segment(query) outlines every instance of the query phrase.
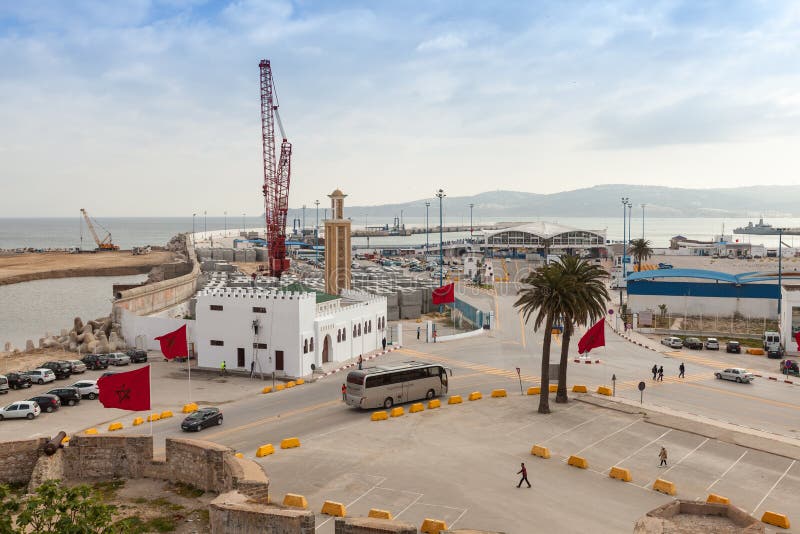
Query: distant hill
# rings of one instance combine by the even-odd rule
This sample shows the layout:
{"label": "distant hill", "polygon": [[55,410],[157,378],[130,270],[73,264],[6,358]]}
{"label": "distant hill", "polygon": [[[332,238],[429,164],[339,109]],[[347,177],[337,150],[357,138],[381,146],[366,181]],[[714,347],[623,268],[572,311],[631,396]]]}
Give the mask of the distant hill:
{"label": "distant hill", "polygon": [[[800,186],[756,186],[736,188],[704,189],[693,189],[613,184],[608,184],[564,192],[545,194],[502,190],[486,192],[471,196],[445,197],[445,209],[448,214],[469,214],[469,203],[474,204],[474,212],[482,217],[499,217],[578,216],[597,217],[614,216],[621,212],[621,197],[629,197],[638,210],[643,202],[650,217],[788,217],[800,215]],[[431,201],[430,218],[438,217],[438,199],[432,197],[411,202],[370,206],[346,206],[347,216],[356,219],[371,215],[383,219],[400,215],[401,209],[405,217],[425,217],[425,200]],[[300,209],[291,209],[289,217],[300,217]]]}

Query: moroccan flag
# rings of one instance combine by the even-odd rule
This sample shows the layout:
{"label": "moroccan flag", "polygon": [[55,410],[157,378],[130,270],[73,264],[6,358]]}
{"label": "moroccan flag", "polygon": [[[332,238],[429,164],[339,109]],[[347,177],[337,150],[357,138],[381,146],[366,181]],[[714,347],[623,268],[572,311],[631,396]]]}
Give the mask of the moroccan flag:
{"label": "moroccan flag", "polygon": [[588,329],[578,342],[578,352],[581,354],[588,352],[593,348],[605,346],[605,340],[604,333],[605,327],[604,320],[601,320]]}
{"label": "moroccan flag", "polygon": [[97,382],[99,393],[99,400],[105,408],[117,408],[125,410],[138,411],[150,410],[150,370],[148,365],[135,370],[101,377]]}
{"label": "moroccan flag", "polygon": [[454,282],[435,289],[432,292],[432,301],[434,305],[441,304],[452,303],[455,301],[454,290]]}
{"label": "moroccan flag", "polygon": [[188,357],[187,341],[186,334],[186,324],[174,331],[154,338],[160,342],[161,350],[165,358],[170,359],[177,357]]}
{"label": "moroccan flag", "polygon": [[798,345],[798,350],[800,350],[800,332],[799,330],[796,334],[795,332],[795,340]]}

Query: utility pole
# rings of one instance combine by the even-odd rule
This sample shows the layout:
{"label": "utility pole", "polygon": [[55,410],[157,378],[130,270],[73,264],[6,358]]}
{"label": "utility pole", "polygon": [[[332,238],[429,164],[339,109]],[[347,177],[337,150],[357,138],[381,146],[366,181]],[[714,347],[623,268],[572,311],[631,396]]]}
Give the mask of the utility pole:
{"label": "utility pole", "polygon": [[319,200],[315,200],[316,212],[315,238],[315,266],[319,265],[318,264],[318,258],[319,236]]}
{"label": "utility pole", "polygon": [[425,204],[426,208],[426,217],[425,221],[426,227],[426,245],[425,250],[426,262],[427,260],[427,256],[429,252],[429,240],[428,211],[430,206],[430,202],[426,200]]}
{"label": "utility pole", "polygon": [[782,308],[781,303],[782,299],[781,295],[782,285],[782,233],[784,230],[784,228],[778,228],[779,241],[778,256],[778,291],[779,289],[778,298],[778,319],[780,325]]}
{"label": "utility pole", "polygon": [[[443,199],[446,195],[442,189],[439,189],[436,194],[439,199],[439,207],[440,223],[439,227],[440,241],[439,266],[439,287],[443,286],[443,210],[443,204],[442,206]],[[444,306],[440,305],[440,314],[443,310],[443,307]]]}
{"label": "utility pole", "polygon": [[474,204],[470,202],[469,206],[470,210],[470,237],[474,236],[473,235],[473,210]]}
{"label": "utility pole", "polygon": [[[626,197],[622,197],[621,200],[623,207],[623,247],[621,271],[622,273],[622,280],[625,280],[626,270],[627,251],[626,236],[627,238],[626,231],[627,227],[626,222],[628,198]],[[622,292],[619,293],[622,295]]]}

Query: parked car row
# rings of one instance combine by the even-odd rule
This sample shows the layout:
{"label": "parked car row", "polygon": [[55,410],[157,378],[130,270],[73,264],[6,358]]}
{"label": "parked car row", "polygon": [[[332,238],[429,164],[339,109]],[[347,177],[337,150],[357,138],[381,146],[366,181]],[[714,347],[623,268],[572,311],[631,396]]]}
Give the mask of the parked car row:
{"label": "parked car row", "polygon": [[84,397],[94,401],[99,395],[99,391],[96,380],[82,380],[70,386],[54,388],[45,393],[36,395],[26,400],[16,401],[0,409],[0,419],[23,418],[32,419],[36,417],[43,411],[51,413],[57,410],[63,405],[72,406],[77,405]]}
{"label": "parked car row", "polygon": [[[661,344],[665,345],[671,348],[679,349],[684,347],[696,350],[701,350],[704,348],[707,350],[719,350],[720,346],[719,339],[712,337],[707,338],[705,342],[696,337],[687,337],[684,339],[674,336],[669,336],[661,339]],[[741,353],[741,346],[738,341],[730,340],[726,344],[726,352],[731,353]]]}

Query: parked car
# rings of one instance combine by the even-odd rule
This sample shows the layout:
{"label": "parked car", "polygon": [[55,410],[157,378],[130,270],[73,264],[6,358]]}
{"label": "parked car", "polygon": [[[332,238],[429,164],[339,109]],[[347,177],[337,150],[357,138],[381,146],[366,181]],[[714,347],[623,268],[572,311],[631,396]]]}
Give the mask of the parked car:
{"label": "parked car", "polygon": [[719,341],[715,338],[711,337],[706,340],[705,344],[705,348],[708,350],[719,350]]}
{"label": "parked car", "polygon": [[716,379],[721,379],[735,381],[739,383],[750,383],[755,377],[753,374],[742,368],[729,368],[715,373]]}
{"label": "parked car", "polygon": [[41,368],[51,369],[55,375],[56,379],[65,379],[70,377],[72,373],[70,364],[64,361],[50,361],[41,365]]}
{"label": "parked car", "polygon": [[61,405],[61,400],[57,395],[47,394],[41,394],[30,398],[28,400],[37,402],[36,403],[40,406],[41,410],[46,412],[51,413],[59,409]]}
{"label": "parked car", "polygon": [[117,372],[111,371],[107,371],[103,373],[100,378],[112,375],[118,374]]}
{"label": "parked car", "polygon": [[223,421],[223,416],[221,411],[215,407],[204,407],[192,413],[184,419],[181,425],[181,429],[185,431],[198,431],[209,426],[216,425],[221,425]]}
{"label": "parked car", "polygon": [[702,350],[703,346],[702,342],[699,338],[693,337],[686,337],[683,342],[683,346],[692,349]]}
{"label": "parked car", "polygon": [[9,382],[6,376],[2,375],[0,375],[0,394],[5,394],[9,392]]}
{"label": "parked car", "polygon": [[731,340],[726,343],[726,352],[729,353],[741,353],[741,346],[739,342],[737,341]]}
{"label": "parked car", "polygon": [[46,393],[49,394],[58,396],[61,401],[62,405],[65,404],[69,406],[72,406],[80,402],[81,398],[81,395],[78,389],[74,387],[64,387],[52,389]]}
{"label": "parked car", "polygon": [[33,419],[41,413],[41,409],[37,403],[33,401],[24,400],[14,402],[0,409],[0,420],[16,418],[22,418]]}
{"label": "parked car", "polygon": [[673,269],[673,265],[665,263],[659,263],[658,265],[658,269]]}
{"label": "parked car", "polygon": [[143,350],[136,349],[132,349],[125,353],[130,359],[130,363],[142,363],[148,361],[148,355],[147,351]]}
{"label": "parked car", "polygon": [[8,380],[8,384],[11,389],[31,388],[32,383],[31,376],[20,372],[11,372],[6,374]]}
{"label": "parked car", "polygon": [[66,360],[66,362],[70,364],[72,370],[72,374],[80,374],[84,373],[87,369],[87,365],[80,360]]}
{"label": "parked car", "polygon": [[109,363],[107,355],[101,354],[87,354],[81,361],[86,365],[88,369],[93,370],[104,369],[108,368]]}
{"label": "parked car", "polygon": [[784,356],[784,351],[782,347],[778,346],[770,346],[766,352],[767,357],[772,359],[783,358]]}
{"label": "parked car", "polygon": [[131,361],[130,357],[123,353],[112,353],[108,355],[108,361],[109,365],[120,366],[129,365]]}
{"label": "parked car", "polygon": [[682,348],[684,342],[680,338],[672,336],[662,338],[661,343],[662,344],[672,348]]}
{"label": "parked car", "polygon": [[99,391],[96,380],[82,380],[73,384],[71,387],[77,389],[80,394],[82,398],[87,398],[90,400],[96,399],[99,395]]}
{"label": "parked car", "polygon": [[23,372],[32,379],[31,381],[41,385],[42,384],[55,381],[56,377],[53,371],[49,369],[43,368],[39,368]]}

